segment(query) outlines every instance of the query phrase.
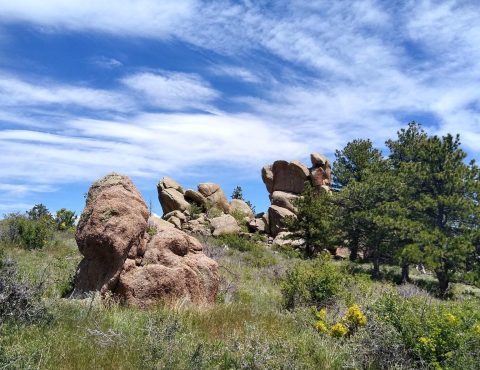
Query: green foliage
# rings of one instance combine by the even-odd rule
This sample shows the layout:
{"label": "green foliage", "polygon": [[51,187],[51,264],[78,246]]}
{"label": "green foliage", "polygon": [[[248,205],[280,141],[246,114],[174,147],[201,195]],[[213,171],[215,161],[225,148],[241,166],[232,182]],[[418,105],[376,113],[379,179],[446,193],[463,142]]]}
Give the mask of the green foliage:
{"label": "green foliage", "polygon": [[399,334],[405,346],[411,350],[414,356],[420,364],[426,364],[430,367],[437,369],[445,368],[456,369],[473,369],[477,366],[480,353],[480,334],[476,330],[476,326],[480,321],[480,314],[477,301],[439,303],[427,298],[402,298],[395,294],[391,294],[384,297],[374,308],[380,319],[386,323],[393,326]]}
{"label": "green foliage", "polygon": [[223,213],[223,211],[217,208],[213,202],[209,200],[207,200],[206,207],[206,213],[208,218],[213,218],[221,216]]}
{"label": "green foliage", "polygon": [[56,212],[55,221],[58,230],[68,230],[74,228],[77,217],[74,211],[68,210],[64,208],[62,208]]}
{"label": "green foliage", "polygon": [[27,249],[40,249],[46,246],[53,238],[55,226],[53,219],[49,216],[42,216],[38,218],[32,218],[17,214],[10,214],[5,217],[4,222],[5,226],[1,238],[4,243],[9,244],[17,244]]}
{"label": "green foliage", "polygon": [[297,239],[302,239],[306,242],[304,250],[307,257],[311,257],[317,255],[320,251],[334,247],[335,243],[333,228],[334,228],[335,216],[331,196],[327,192],[323,191],[317,192],[307,181],[303,194],[294,202],[297,209],[297,217],[288,217],[284,222],[291,234],[290,238]]}
{"label": "green foliage", "polygon": [[31,210],[27,211],[28,218],[31,220],[38,220],[42,218],[52,218],[51,214],[45,205],[41,204],[36,204]]}
{"label": "green foliage", "polygon": [[335,184],[339,187],[345,186],[354,181],[358,182],[362,181],[365,175],[365,171],[369,169],[374,164],[381,160],[382,156],[380,150],[373,148],[371,140],[355,140],[348,143],[343,150],[337,150],[335,153],[336,159],[333,165],[334,171],[334,178]]}
{"label": "green foliage", "polygon": [[189,207],[190,209],[190,214],[192,219],[197,219],[204,210],[203,208],[195,203],[191,203]]}
{"label": "green foliage", "polygon": [[313,306],[317,307],[324,306],[341,293],[345,288],[346,281],[344,272],[337,266],[332,263],[329,254],[324,254],[315,259],[298,262],[286,272],[285,278],[281,287],[285,308],[289,309],[293,309],[300,306]]}

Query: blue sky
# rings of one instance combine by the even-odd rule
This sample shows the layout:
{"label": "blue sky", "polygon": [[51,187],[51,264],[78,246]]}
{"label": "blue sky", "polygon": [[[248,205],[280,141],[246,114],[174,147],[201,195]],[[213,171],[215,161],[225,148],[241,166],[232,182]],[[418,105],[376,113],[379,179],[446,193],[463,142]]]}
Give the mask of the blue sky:
{"label": "blue sky", "polygon": [[161,213],[154,186],[165,174],[176,179],[187,188],[206,181],[219,182],[229,196],[236,185],[241,185],[247,198],[255,204],[258,212],[266,209],[269,201],[259,173],[262,166],[276,159],[298,159],[307,163],[312,150],[333,156],[333,152],[355,138],[369,138],[380,147],[410,120],[420,121],[431,134],[460,133],[464,147],[472,158],[478,158],[480,137],[480,3],[476,1],[295,1],[251,1],[63,0],[0,0],[0,214],[27,209],[41,201],[53,211],[65,207],[81,212],[85,193],[92,181],[114,170],[132,177],[156,212]]}

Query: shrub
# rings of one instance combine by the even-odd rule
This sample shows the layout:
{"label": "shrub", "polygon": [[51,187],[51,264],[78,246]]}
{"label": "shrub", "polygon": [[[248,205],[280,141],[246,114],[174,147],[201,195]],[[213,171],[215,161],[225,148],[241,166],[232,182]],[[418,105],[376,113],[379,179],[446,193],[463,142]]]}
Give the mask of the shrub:
{"label": "shrub", "polygon": [[10,214],[5,218],[4,222],[6,225],[1,237],[2,241],[9,244],[17,244],[27,249],[42,249],[48,242],[52,240],[54,233],[54,225],[53,221],[50,217],[44,216],[32,219],[28,217],[18,214]]}
{"label": "shrub", "polygon": [[190,207],[190,214],[192,219],[196,219],[201,215],[199,214],[203,213],[203,208],[200,206],[194,203],[191,203],[189,209]]}
{"label": "shrub", "polygon": [[403,343],[411,352],[419,364],[427,363],[431,368],[457,368],[466,369],[471,368],[480,354],[480,336],[475,331],[475,327],[480,321],[480,313],[478,309],[478,301],[450,302],[439,302],[415,297],[403,299],[393,293],[382,299],[375,308],[380,319],[394,327],[399,334]]}
{"label": "shrub", "polygon": [[71,229],[75,226],[75,222],[77,218],[75,212],[68,210],[64,208],[62,208],[56,212],[55,222],[58,230],[66,230]]}
{"label": "shrub", "polygon": [[39,321],[47,317],[46,311],[40,300],[42,289],[41,285],[36,286],[32,286],[22,281],[19,275],[16,264],[13,260],[4,258],[2,255],[0,258],[0,324],[11,321],[23,323],[27,323]]}
{"label": "shrub", "polygon": [[333,264],[328,254],[324,254],[312,260],[301,261],[296,264],[286,272],[286,276],[281,287],[284,302],[284,306],[288,309],[293,309],[299,306],[314,306],[318,307],[326,305],[333,298],[338,295],[345,289],[346,279],[345,275],[338,266]]}

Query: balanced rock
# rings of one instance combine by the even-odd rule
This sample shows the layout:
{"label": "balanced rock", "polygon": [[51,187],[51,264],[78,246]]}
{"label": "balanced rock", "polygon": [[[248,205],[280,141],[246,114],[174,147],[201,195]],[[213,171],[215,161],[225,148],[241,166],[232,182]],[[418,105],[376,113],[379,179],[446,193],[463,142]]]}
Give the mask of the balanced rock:
{"label": "balanced rock", "polygon": [[230,206],[221,187],[217,184],[211,183],[202,183],[198,185],[198,190],[200,194],[204,196],[211,205],[226,213],[229,213]]}
{"label": "balanced rock", "polygon": [[86,205],[77,228],[76,238],[79,249],[84,257],[76,270],[74,295],[81,296],[88,292],[99,291],[103,294],[110,293],[128,303],[144,307],[157,302],[164,302],[168,303],[180,300],[190,301],[196,304],[210,303],[214,301],[218,286],[218,264],[203,254],[201,245],[197,240],[181,231],[175,229],[157,217],[148,217],[148,210],[145,203],[137,189],[127,177],[116,174],[111,174],[94,183],[88,192]]}
{"label": "balanced rock", "polygon": [[181,186],[172,179],[168,177],[164,177],[157,185],[158,197],[163,210],[164,214],[177,210],[182,211],[188,210],[190,208],[190,204],[185,200]]}
{"label": "balanced rock", "polygon": [[305,183],[309,176],[309,171],[307,167],[298,161],[287,162],[287,161],[280,160],[274,162],[272,166],[273,178],[273,191],[282,191],[296,194],[300,194],[304,191]]}

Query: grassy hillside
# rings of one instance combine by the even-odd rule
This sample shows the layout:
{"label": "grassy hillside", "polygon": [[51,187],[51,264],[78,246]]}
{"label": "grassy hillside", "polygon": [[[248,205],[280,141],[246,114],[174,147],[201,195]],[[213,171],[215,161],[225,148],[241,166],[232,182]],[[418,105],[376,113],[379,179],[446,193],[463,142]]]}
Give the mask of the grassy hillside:
{"label": "grassy hillside", "polygon": [[[261,244],[234,237],[203,240],[207,253],[221,265],[221,287],[216,305],[197,308],[182,302],[171,308],[159,307],[149,310],[124,307],[111,300],[101,302],[98,297],[82,300],[72,300],[61,298],[70,287],[80,257],[72,235],[65,232],[56,234],[54,241],[41,250],[26,250],[14,245],[3,245],[3,261],[14,260],[20,277],[33,289],[40,284],[41,298],[32,295],[32,305],[40,307],[38,316],[30,320],[5,315],[5,298],[2,302],[2,321],[0,329],[0,368],[12,369],[278,369],[441,368],[476,369],[480,355],[480,319],[478,289],[464,286],[454,287],[455,297],[447,301],[438,300],[426,290],[434,287],[433,279],[424,275],[413,275],[417,285],[396,285],[393,281],[399,272],[387,266],[383,273],[384,280],[372,281],[368,273],[369,266],[321,259],[314,261],[304,261],[291,252],[272,251]],[[353,327],[346,318],[348,308],[356,304],[368,321]],[[335,330],[344,324],[350,331],[343,335]],[[2,267],[2,282],[11,281]]]}

